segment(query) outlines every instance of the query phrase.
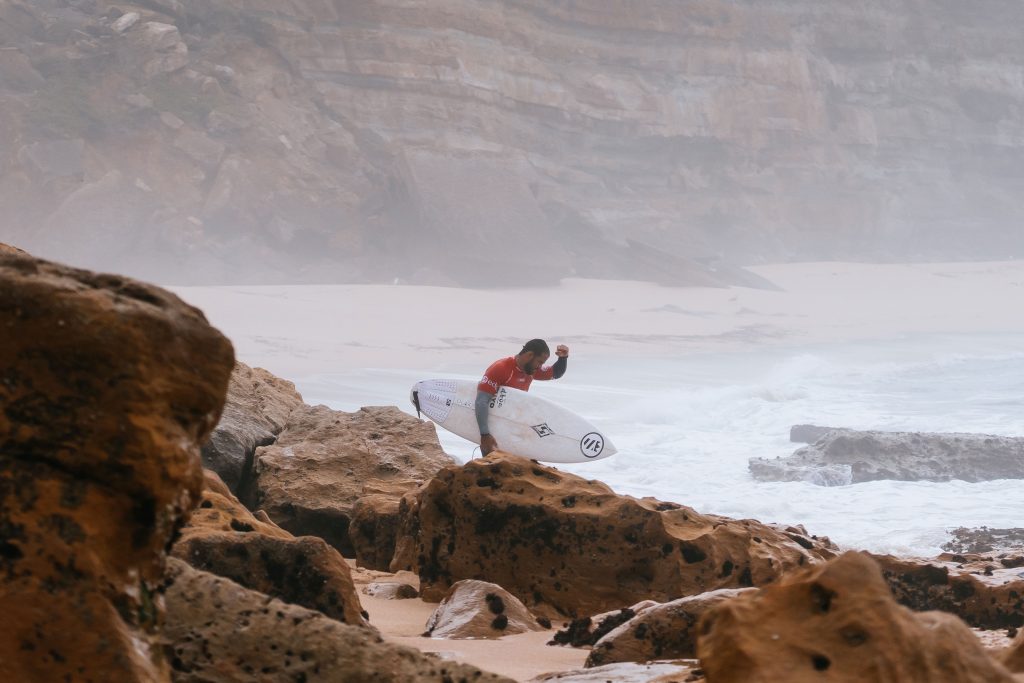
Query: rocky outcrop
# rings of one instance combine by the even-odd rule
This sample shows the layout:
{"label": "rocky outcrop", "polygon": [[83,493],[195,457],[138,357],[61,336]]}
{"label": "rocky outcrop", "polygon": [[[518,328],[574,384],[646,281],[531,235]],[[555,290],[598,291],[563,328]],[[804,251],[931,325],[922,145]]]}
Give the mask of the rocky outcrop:
{"label": "rocky outcrop", "polygon": [[233,361],[232,346],[194,309],[164,290],[118,276],[86,272],[16,254],[0,253],[0,327],[6,330],[0,348],[0,592],[0,680],[34,682],[63,680],[166,681],[167,669],[156,630],[160,617],[159,587],[162,580],[166,547],[199,499],[202,478],[198,448],[218,419]]}
{"label": "rocky outcrop", "polygon": [[666,659],[691,659],[696,657],[697,625],[699,618],[710,609],[720,603],[756,589],[724,589],[681,599],[647,608],[597,641],[586,661],[586,667],[594,667],[619,662],[644,662]]}
{"label": "rocky outcrop", "polygon": [[[981,0],[970,13],[957,3],[725,2],[627,4],[595,0],[553,6],[541,0],[493,3],[441,0],[411,8],[401,0],[256,4],[243,0],[118,1],[6,0],[0,17],[0,204],[6,212],[3,238],[40,253],[79,258],[95,268],[119,262],[176,281],[237,282],[258,271],[264,283],[284,279],[493,284],[480,255],[503,269],[502,283],[533,284],[569,275],[723,284],[737,280],[712,261],[722,253],[745,262],[809,259],[1001,258],[1022,252],[1024,233],[1014,228],[1024,194],[1015,165],[1024,143],[1019,35],[1024,13],[1016,2]],[[508,233],[545,249],[503,250]],[[43,153],[37,146],[53,142],[63,149]]]}
{"label": "rocky outcrop", "polygon": [[362,592],[369,596],[382,599],[391,600],[414,599],[419,597],[419,593],[417,589],[409,584],[389,582],[373,582],[365,586]]}
{"label": "rocky outcrop", "polygon": [[172,554],[198,569],[230,579],[245,587],[291,603],[313,609],[341,622],[360,626],[366,623],[348,566],[338,552],[321,539],[312,537],[297,538],[275,525],[261,521],[251,514],[230,493],[216,475],[207,471],[202,500],[192,519],[172,549]]}
{"label": "rocky outcrop", "polygon": [[349,532],[354,504],[365,495],[389,493],[395,500],[455,461],[442,451],[432,424],[418,420],[395,407],[363,408],[351,414],[316,406],[294,411],[274,445],[259,449],[256,456],[255,503],[276,523],[293,534],[319,536],[348,557],[355,555]]}
{"label": "rocky outcrop", "polygon": [[1020,556],[1024,551],[1024,529],[1019,528],[999,529],[992,529],[987,527],[973,528],[960,527],[950,532],[952,539],[942,546],[943,550],[960,554],[989,553],[996,552],[1001,554],[1003,559]]}
{"label": "rocky outcrop", "polygon": [[593,668],[547,674],[531,679],[530,683],[608,683],[612,681],[616,683],[699,683],[705,680],[697,662],[678,660],[639,664],[635,663],[619,663]]}
{"label": "rocky outcrop", "polygon": [[501,452],[457,467],[447,467],[415,493],[403,498],[403,526],[392,570],[416,568],[425,600],[440,599],[457,580],[474,577],[502,585],[537,613],[591,614],[648,599],[667,601],[716,589],[763,585],[774,581],[784,572],[832,556],[826,545],[805,538],[806,549],[792,537],[756,522],[701,514],[677,504],[617,495],[608,486]]}
{"label": "rocky outcrop", "polygon": [[699,625],[698,654],[708,680],[717,683],[766,683],[785,680],[794,683],[828,680],[844,682],[901,681],[981,683],[1014,683],[1014,675],[989,656],[973,633],[957,617],[937,612],[915,613],[894,602],[876,564],[866,555],[848,553],[827,564],[784,578],[779,584],[723,602],[706,614]]}
{"label": "rocky outcrop", "polygon": [[394,555],[400,519],[400,498],[386,494],[363,495],[353,506],[349,535],[358,566],[387,572]]}
{"label": "rocky outcrop", "polygon": [[495,584],[476,580],[463,580],[454,584],[428,620],[424,635],[433,638],[456,639],[490,639],[534,631],[546,630],[521,602],[507,591]]}
{"label": "rocky outcrop", "polygon": [[573,647],[591,647],[607,634],[619,626],[629,621],[645,609],[661,604],[652,600],[646,600],[629,607],[617,610],[613,610],[597,615],[576,618],[567,623],[562,630],[557,631],[549,645],[569,645]]}
{"label": "rocky outcrop", "polygon": [[275,376],[261,368],[253,368],[238,361],[231,376],[226,403],[220,420],[202,449],[203,467],[216,472],[234,494],[244,499],[249,495],[256,448],[272,444],[283,429],[291,412],[304,404],[293,383]]}
{"label": "rocky outcrop", "polygon": [[174,680],[182,682],[229,683],[253,683],[271,680],[323,683],[338,681],[469,683],[511,681],[466,665],[432,658],[412,649],[386,643],[371,630],[345,625],[314,611],[285,603],[172,559],[169,564],[165,634],[173,656]]}
{"label": "rocky outcrop", "polygon": [[999,658],[1002,664],[1011,671],[1017,673],[1024,673],[1024,631],[1020,631],[1008,649],[1002,652]]}
{"label": "rocky outcrop", "polygon": [[809,446],[797,450],[791,457],[774,459],[754,458],[749,461],[750,471],[755,478],[766,481],[804,481],[824,485],[843,485],[877,480],[930,481],[946,481],[957,479],[972,482],[1000,479],[1024,479],[1024,439],[975,434],[935,434],[867,431],[863,432],[840,429],[830,431]]}
{"label": "rocky outcrop", "polygon": [[834,428],[811,425],[793,425],[790,430],[790,442],[811,444],[814,443],[827,434],[835,429]]}
{"label": "rocky outcrop", "polygon": [[995,561],[978,560],[965,564],[966,558],[958,558],[961,562],[915,559],[873,555],[896,600],[901,604],[915,610],[939,610],[954,614],[971,626],[986,629],[1017,628],[1024,626],[1024,583],[1019,566],[1004,567]]}

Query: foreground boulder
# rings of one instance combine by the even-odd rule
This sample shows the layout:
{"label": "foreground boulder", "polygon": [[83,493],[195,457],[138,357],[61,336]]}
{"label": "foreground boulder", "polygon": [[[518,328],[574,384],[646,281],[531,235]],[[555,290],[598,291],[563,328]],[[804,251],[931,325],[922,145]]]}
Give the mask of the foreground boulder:
{"label": "foreground boulder", "polygon": [[704,616],[699,626],[698,653],[709,683],[800,683],[827,680],[840,683],[901,682],[1013,683],[1013,674],[989,656],[973,633],[956,617],[938,612],[915,613],[895,603],[876,563],[864,554],[848,553],[831,562],[784,578],[779,584],[719,604]]}
{"label": "foreground boulder", "polygon": [[546,630],[520,601],[498,585],[478,580],[463,580],[454,584],[427,622],[425,635],[434,638],[463,639],[489,639],[533,631]]}
{"label": "foreground boulder", "polygon": [[316,537],[296,537],[274,525],[257,519],[233,497],[216,475],[207,471],[201,504],[172,550],[172,554],[198,569],[228,578],[243,586],[294,604],[317,610],[336,620],[353,625],[366,625],[348,565],[335,549]]}
{"label": "foreground boulder", "polygon": [[279,378],[260,368],[252,368],[238,361],[231,376],[224,410],[219,422],[202,449],[203,466],[217,473],[234,494],[244,499],[249,494],[256,447],[272,444],[283,429],[291,412],[304,404],[293,383]]}
{"label": "foreground boulder", "polygon": [[1000,655],[999,659],[1004,666],[1011,671],[1017,673],[1024,673],[1024,631],[1021,631],[1007,649]]}
{"label": "foreground boulder", "polygon": [[159,600],[156,593],[162,580],[166,546],[198,500],[202,481],[198,449],[218,419],[233,361],[231,344],[207,323],[202,313],[164,290],[118,276],[94,274],[16,254],[0,253],[0,359],[0,611],[0,681],[166,681],[167,669],[158,640]]}
{"label": "foreground boulder", "polygon": [[442,468],[454,464],[454,460],[442,451],[433,425],[410,416],[395,407],[364,408],[352,413],[334,411],[322,405],[295,410],[274,445],[257,451],[255,506],[263,509],[275,523],[294,534],[320,536],[347,557],[355,555],[349,532],[354,505],[363,495],[388,493],[396,499],[415,488]]}
{"label": "foreground boulder", "polygon": [[929,481],[943,482],[957,479],[970,482],[1024,478],[1024,439],[976,434],[941,434],[865,431],[838,429],[827,432],[812,444],[798,450],[789,457],[776,459],[752,458],[749,462],[750,473],[757,479],[765,481],[803,481],[823,485],[843,485],[878,480]]}
{"label": "foreground boulder", "polygon": [[271,681],[303,681],[307,683],[378,682],[465,683],[511,681],[470,666],[431,658],[412,649],[386,643],[372,630],[341,624],[316,611],[285,603],[172,559],[169,563],[165,635],[173,653],[174,681],[185,683],[251,683]]}
{"label": "foreground boulder", "polygon": [[936,560],[926,560],[873,555],[896,600],[901,604],[915,610],[939,610],[954,614],[973,627],[987,629],[1018,628],[1024,625],[1024,580],[1019,567],[1005,567],[994,561],[959,562]]}
{"label": "foreground boulder", "polygon": [[617,662],[644,662],[665,659],[687,659],[696,657],[697,624],[701,616],[713,607],[725,601],[756,589],[724,589],[685,598],[647,608],[597,641],[586,661],[585,667],[595,667]]}
{"label": "foreground boulder", "polygon": [[716,589],[765,585],[785,572],[832,556],[825,544],[802,538],[805,548],[791,536],[756,522],[701,514],[676,504],[616,495],[609,487],[514,456],[500,453],[445,469],[414,494],[403,499],[403,527],[392,571],[414,568],[419,573],[423,598],[438,601],[456,580],[476,578],[502,585],[537,613],[576,615],[595,613],[650,599],[663,602]]}

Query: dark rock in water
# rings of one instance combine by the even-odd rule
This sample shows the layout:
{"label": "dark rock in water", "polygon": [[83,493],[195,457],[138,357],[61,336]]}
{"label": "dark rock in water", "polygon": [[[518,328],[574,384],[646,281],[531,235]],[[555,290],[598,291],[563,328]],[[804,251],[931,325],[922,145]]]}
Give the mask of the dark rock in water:
{"label": "dark rock in water", "polygon": [[793,425],[790,431],[790,441],[796,443],[803,443],[810,444],[814,443],[827,434],[835,429],[834,428],[811,425]]}
{"label": "dark rock in water", "polygon": [[790,457],[772,459],[750,458],[749,469],[755,478],[765,481],[806,481],[825,486],[850,484],[876,480],[931,481],[943,482],[956,479],[973,482],[1001,479],[1024,479],[1024,439],[989,435],[954,433],[945,434],[898,432],[860,431],[837,429],[829,432],[812,445],[799,449]]}
{"label": "dark rock in water", "polygon": [[950,532],[954,539],[942,545],[943,550],[955,553],[981,553],[1015,551],[1024,551],[1024,529],[1019,528],[1001,529],[990,529],[986,527],[971,529],[961,527]]}
{"label": "dark rock in water", "polygon": [[193,568],[181,561],[170,559],[166,593],[167,614],[165,631],[176,681],[202,681],[206,683],[252,683],[272,681],[305,681],[312,683],[343,681],[398,681],[420,683],[480,682],[484,683],[511,682],[511,679],[487,673],[468,665],[440,660],[412,649],[384,642],[373,630],[343,624],[314,611],[274,599],[225,579]]}

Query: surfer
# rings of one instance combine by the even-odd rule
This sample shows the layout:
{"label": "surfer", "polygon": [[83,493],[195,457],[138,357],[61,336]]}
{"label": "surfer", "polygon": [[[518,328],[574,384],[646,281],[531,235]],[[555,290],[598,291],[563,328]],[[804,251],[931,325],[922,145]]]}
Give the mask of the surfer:
{"label": "surfer", "polygon": [[565,345],[558,345],[555,352],[559,359],[551,366],[543,366],[550,356],[550,349],[543,339],[534,339],[527,342],[516,356],[512,356],[496,361],[489,366],[478,385],[475,403],[475,413],[481,436],[480,446],[483,456],[498,448],[495,438],[489,433],[488,418],[491,401],[502,385],[527,392],[534,379],[545,381],[562,377],[566,371],[569,348]]}

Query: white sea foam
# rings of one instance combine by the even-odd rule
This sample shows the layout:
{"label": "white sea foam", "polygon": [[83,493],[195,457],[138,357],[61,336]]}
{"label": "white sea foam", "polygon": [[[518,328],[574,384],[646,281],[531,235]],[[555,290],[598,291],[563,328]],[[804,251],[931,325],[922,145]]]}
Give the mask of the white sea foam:
{"label": "white sea foam", "polygon": [[[1024,338],[947,336],[879,343],[694,355],[673,359],[574,359],[564,380],[534,386],[532,390],[587,416],[613,438],[620,452],[609,460],[559,467],[609,484],[618,492],[679,502],[705,512],[766,521],[804,524],[812,534],[828,535],[842,546],[903,554],[930,555],[939,552],[949,529],[959,526],[1020,526],[1024,520],[1024,481],[959,482],[944,483],[883,481],[841,487],[842,477],[810,471],[806,481],[766,483],[753,480],[747,469],[747,458],[787,456],[800,446],[787,440],[790,425],[804,423],[864,429],[991,433],[1011,436],[1024,435],[1024,354],[1007,350],[1024,346]],[[403,399],[422,370],[360,370],[300,378],[298,385],[308,400],[351,411],[362,405],[396,403],[413,412]],[[439,436],[447,451],[463,461],[476,455],[472,444],[439,429]],[[470,378],[478,375],[475,367],[448,376]]]}
{"label": "white sea foam", "polygon": [[[789,426],[804,423],[863,429],[988,433],[1024,437],[1024,315],[1024,261],[993,264],[792,264],[756,268],[781,290],[668,288],[642,283],[571,280],[550,289],[458,290],[425,287],[343,286],[176,288],[183,298],[200,307],[233,341],[240,359],[294,381],[307,400],[350,411],[365,405],[398,405],[411,412],[408,391],[415,380],[444,376],[477,379],[490,361],[514,352],[525,338],[537,335],[573,346],[568,375],[559,381],[535,385],[534,391],[586,416],[611,436],[620,452],[610,459],[563,468],[608,483],[621,493],[681,502],[704,512],[776,522],[799,523],[846,546],[904,554],[934,554],[956,526],[1024,527],[1024,480],[975,483],[881,482],[825,487],[809,482],[754,482],[747,469],[748,458],[787,456],[800,445],[788,442]],[[474,456],[474,445],[443,431],[438,435],[446,450],[462,461]]]}

